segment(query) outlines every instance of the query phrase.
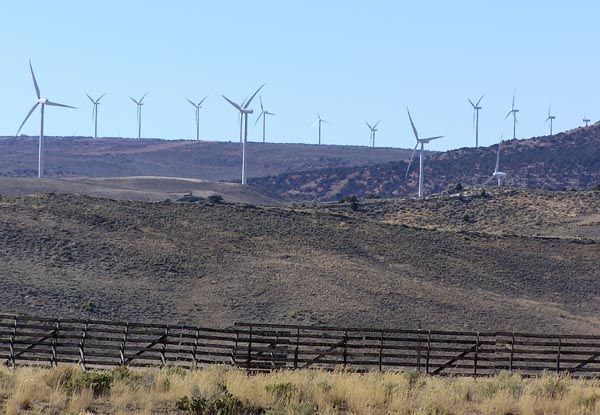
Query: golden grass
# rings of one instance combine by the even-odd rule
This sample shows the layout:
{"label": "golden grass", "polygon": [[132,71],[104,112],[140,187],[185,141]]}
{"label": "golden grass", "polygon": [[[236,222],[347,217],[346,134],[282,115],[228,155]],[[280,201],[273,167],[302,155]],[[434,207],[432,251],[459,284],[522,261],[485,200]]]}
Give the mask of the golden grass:
{"label": "golden grass", "polygon": [[217,366],[195,371],[186,371],[174,368],[138,370],[117,369],[109,372],[83,372],[77,367],[62,366],[54,369],[34,368],[0,369],[0,406],[4,414],[138,414],[217,413],[177,409],[177,401],[186,396],[191,399],[219,400],[218,404],[238,409],[220,412],[224,415],[264,413],[274,414],[404,414],[408,415],[443,414],[519,414],[527,415],[560,414],[600,414],[600,380],[581,380],[547,374],[531,379],[507,373],[490,378],[445,378],[421,376],[414,373],[375,372],[363,374],[345,372],[297,371],[285,371],[249,376],[242,370]]}

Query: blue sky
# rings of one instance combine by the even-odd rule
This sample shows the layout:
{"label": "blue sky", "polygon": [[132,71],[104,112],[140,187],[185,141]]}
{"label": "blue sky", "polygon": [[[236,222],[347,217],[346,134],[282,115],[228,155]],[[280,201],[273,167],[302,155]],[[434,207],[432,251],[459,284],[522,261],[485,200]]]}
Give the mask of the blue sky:
{"label": "blue sky", "polygon": [[[316,129],[310,129],[318,112],[333,124],[324,127],[323,142],[330,144],[368,145],[369,132],[363,121],[381,121],[377,145],[411,148],[414,144],[406,114],[407,104],[422,136],[445,134],[446,138],[431,144],[430,149],[441,150],[473,145],[472,111],[466,99],[486,93],[481,114],[481,144],[494,144],[501,132],[510,137],[511,122],[504,119],[516,88],[519,113],[518,137],[541,136],[547,130],[544,122],[550,101],[556,114],[555,132],[579,126],[585,110],[592,121],[600,117],[599,59],[593,45],[600,36],[599,3],[576,1],[432,1],[410,2],[390,1],[308,1],[203,2],[199,1],[102,1],[4,2],[0,27],[2,70],[0,77],[0,135],[13,135],[36,98],[26,63],[31,57],[43,96],[80,108],[76,110],[47,108],[46,131],[47,135],[92,135],[91,106],[84,93],[107,94],[99,109],[99,136],[136,136],[136,109],[129,96],[139,97],[146,92],[143,136],[174,139],[194,137],[194,113],[186,98],[197,100],[208,94],[201,116],[201,138],[212,140],[235,140],[238,136],[237,115],[220,94],[240,101],[263,83],[267,83],[262,94],[266,108],[278,115],[269,119],[268,134],[271,141],[316,143]],[[37,115],[24,127],[23,134],[36,134],[40,128]],[[259,126],[250,130],[250,139],[259,139]]]}

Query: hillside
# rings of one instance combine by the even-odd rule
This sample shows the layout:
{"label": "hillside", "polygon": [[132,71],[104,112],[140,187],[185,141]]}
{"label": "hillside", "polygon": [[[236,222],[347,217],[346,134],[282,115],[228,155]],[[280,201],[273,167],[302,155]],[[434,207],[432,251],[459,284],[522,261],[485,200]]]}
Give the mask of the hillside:
{"label": "hillside", "polygon": [[62,193],[81,194],[98,197],[122,200],[154,201],[175,200],[185,197],[195,197],[206,198],[212,195],[219,195],[226,201],[230,202],[273,205],[282,203],[281,199],[251,186],[245,186],[235,183],[218,182],[196,179],[144,176],[140,177],[90,178],[81,177],[77,178],[24,178],[0,177],[0,194],[18,196],[39,193]]}
{"label": "hillside", "polygon": [[[540,137],[524,140],[508,140],[503,145],[501,155],[501,170],[509,174],[506,183],[511,186],[553,190],[570,189],[588,189],[600,184],[600,123],[586,128],[579,128],[549,137]],[[371,194],[386,197],[416,195],[418,183],[418,160],[416,157],[407,180],[405,180],[407,161],[399,161],[367,166],[346,166],[285,173],[252,179],[250,183],[265,190],[296,201],[318,200],[331,201],[350,195],[363,196]],[[460,183],[464,186],[479,186],[493,173],[496,157],[497,145],[489,147],[466,148],[428,155],[425,164],[425,195],[441,192]]]}
{"label": "hillside", "polygon": [[[240,181],[241,151],[239,143],[231,142],[143,139],[103,138],[96,140],[83,137],[47,137],[46,142],[46,175],[50,177],[70,177],[74,176],[101,177],[150,176],[182,177],[218,181]],[[300,171],[325,168],[374,164],[404,159],[410,156],[410,150],[349,146],[264,143],[250,142],[247,148],[248,160],[247,177],[265,176],[291,171]],[[17,177],[33,177],[37,175],[37,137],[0,137],[0,176]]]}
{"label": "hillside", "polygon": [[[398,327],[423,327],[581,332],[600,333],[600,305],[597,300],[600,242],[570,238],[547,239],[522,231],[517,236],[509,223],[524,210],[528,194],[522,193],[507,201],[505,211],[499,211],[500,201],[493,204],[506,225],[489,234],[481,217],[467,233],[455,225],[439,226],[446,214],[437,201],[406,201],[404,213],[398,214],[398,205],[384,201],[375,202],[363,213],[349,210],[333,212],[323,208],[265,207],[231,204],[118,201],[79,195],[50,194],[18,197],[0,196],[0,261],[0,286],[4,295],[0,311],[35,314],[196,323],[204,325],[225,326],[237,321],[268,321]],[[569,206],[586,197],[592,207],[600,205],[600,193],[583,194],[566,192],[555,202],[563,207],[550,214],[540,209],[540,222],[567,220],[571,214]],[[489,200],[501,199],[503,194],[494,194]],[[598,222],[590,223],[598,235]],[[481,203],[478,212],[485,212]]]}

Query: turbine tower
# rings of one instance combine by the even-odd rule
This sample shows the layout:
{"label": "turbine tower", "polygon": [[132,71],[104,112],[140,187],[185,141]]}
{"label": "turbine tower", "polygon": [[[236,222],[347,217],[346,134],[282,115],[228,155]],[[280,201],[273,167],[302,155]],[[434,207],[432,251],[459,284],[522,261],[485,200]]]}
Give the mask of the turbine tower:
{"label": "turbine tower", "polygon": [[473,103],[469,98],[468,101],[471,105],[472,106],[474,111],[473,118],[473,122],[475,130],[475,140],[476,148],[478,147],[479,125],[479,110],[483,108],[479,105],[483,98],[484,98],[485,94],[483,94],[476,103]]}
{"label": "turbine tower", "polygon": [[242,147],[242,159],[241,180],[241,184],[244,185],[246,184],[246,149],[248,130],[248,115],[253,113],[253,110],[248,108],[251,102],[258,93],[264,86],[264,84],[259,87],[249,99],[243,101],[241,105],[238,104],[223,95],[222,94],[223,98],[239,111],[240,115],[240,139],[241,141],[243,136]]}
{"label": "turbine tower", "polygon": [[199,111],[202,107],[202,103],[204,102],[207,97],[204,97],[203,99],[196,104],[192,100],[188,99],[187,100],[189,103],[195,107],[195,114],[196,134],[196,141],[199,141]]}
{"label": "turbine tower", "polygon": [[501,135],[500,141],[498,145],[496,161],[494,172],[491,177],[486,180],[483,184],[483,186],[486,186],[489,182],[495,178],[496,180],[497,178],[497,185],[499,188],[502,184],[502,182],[507,175],[507,173],[502,172],[499,170],[500,156],[500,152],[503,141],[503,136]]}
{"label": "turbine tower", "polygon": [[381,121],[379,121],[373,125],[372,125],[365,121],[365,122],[367,126],[370,130],[370,144],[374,149],[375,145],[375,134],[378,130],[377,127],[380,122]]}
{"label": "turbine tower", "polygon": [[410,168],[415,154],[419,145],[420,145],[419,164],[419,173],[418,194],[418,198],[422,199],[423,195],[423,191],[424,173],[423,169],[424,165],[424,145],[429,143],[431,141],[445,137],[443,136],[438,136],[426,138],[419,138],[418,133],[414,124],[408,108],[407,109],[408,116],[416,139],[416,144],[414,148],[406,171],[405,180],[407,179]]}
{"label": "turbine tower", "polygon": [[553,134],[553,120],[557,118],[555,117],[557,116],[551,115],[551,103],[548,110],[548,115],[546,121],[547,124],[549,121],[550,135],[551,137]]}
{"label": "turbine tower", "polygon": [[106,94],[101,95],[100,97],[95,100],[88,94],[86,93],[87,96],[92,103],[93,105],[93,109],[92,116],[94,123],[94,139],[97,139],[97,124],[98,106],[100,102],[100,101]]}
{"label": "turbine tower", "polygon": [[130,97],[130,98],[137,106],[137,111],[138,131],[138,139],[141,139],[141,135],[142,117],[142,112],[143,100],[147,94],[147,92],[138,100],[133,99],[135,98]]}
{"label": "turbine tower", "polygon": [[32,67],[31,61],[29,61],[30,69],[37,98],[37,101],[31,109],[20,126],[15,136],[17,136],[28,119],[38,106],[39,105],[41,106],[40,111],[40,130],[38,146],[38,178],[42,178],[44,174],[44,114],[46,105],[53,106],[71,108],[77,108],[70,106],[50,101],[46,98],[42,98]]}
{"label": "turbine tower", "polygon": [[321,145],[321,137],[322,127],[322,123],[329,124],[329,122],[324,119],[323,120],[320,116],[320,114],[318,114],[318,117],[314,124],[310,127],[312,128],[318,125],[318,144]]}
{"label": "turbine tower", "polygon": [[265,110],[262,102],[262,98],[263,97],[259,96],[260,105],[261,109],[261,112],[256,120],[254,125],[256,126],[256,125],[262,116],[262,142],[265,143],[265,139],[266,135],[265,136],[266,126],[266,116],[269,115],[274,116],[275,114]]}
{"label": "turbine tower", "polygon": [[512,113],[513,117],[513,139],[516,139],[516,132],[517,116],[516,114],[520,111],[519,110],[515,108],[515,93],[514,92],[513,97],[511,110],[508,113],[505,118],[506,120]]}

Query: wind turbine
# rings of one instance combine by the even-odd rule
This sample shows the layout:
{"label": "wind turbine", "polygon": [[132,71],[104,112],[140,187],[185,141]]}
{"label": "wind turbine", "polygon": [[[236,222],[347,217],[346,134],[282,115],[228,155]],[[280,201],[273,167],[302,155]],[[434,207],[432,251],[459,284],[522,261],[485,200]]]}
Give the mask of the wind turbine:
{"label": "wind turbine", "polygon": [[408,108],[407,106],[407,111],[408,115],[413,131],[416,140],[416,144],[414,148],[406,171],[405,180],[407,179],[410,168],[415,154],[419,145],[420,145],[419,164],[419,174],[418,193],[418,197],[420,200],[423,196],[423,191],[424,173],[423,169],[424,155],[424,144],[427,144],[431,141],[445,137],[443,136],[439,136],[424,138],[419,138],[418,133],[414,124]]}
{"label": "wind turbine", "polygon": [[92,103],[93,104],[93,108],[92,117],[94,121],[94,139],[97,139],[97,122],[98,106],[100,102],[100,101],[106,94],[101,95],[100,97],[95,100],[88,94],[86,93],[87,96]]}
{"label": "wind turbine", "polygon": [[261,96],[259,96],[260,105],[261,109],[261,112],[256,120],[254,125],[256,126],[256,125],[262,116],[263,121],[262,122],[262,142],[265,143],[266,117],[267,115],[271,115],[274,116],[275,114],[265,110],[264,109]]}
{"label": "wind turbine", "polygon": [[370,130],[370,145],[371,143],[372,147],[375,147],[375,134],[377,130],[378,132],[377,125],[381,122],[379,121],[372,126],[367,122],[365,120],[365,122],[367,126]]}
{"label": "wind turbine", "polygon": [[469,99],[468,100],[471,105],[472,106],[474,111],[473,118],[473,122],[475,129],[475,135],[476,149],[478,146],[478,135],[479,114],[479,110],[483,108],[479,105],[483,98],[484,98],[485,94],[483,94],[476,103],[472,103],[474,102]]}
{"label": "wind turbine", "polygon": [[496,180],[497,178],[497,185],[499,188],[502,184],[503,179],[507,176],[507,173],[506,173],[499,171],[500,153],[501,148],[503,141],[503,135],[501,135],[500,141],[498,145],[496,162],[494,172],[491,177],[486,180],[483,184],[483,186],[486,186],[489,182],[495,178]]}
{"label": "wind turbine", "polygon": [[130,97],[130,98],[137,106],[137,110],[138,130],[138,139],[141,139],[141,135],[142,117],[142,112],[143,100],[147,94],[147,92],[138,100],[133,99],[135,98]]}
{"label": "wind turbine", "polygon": [[516,114],[520,111],[517,109],[515,109],[515,93],[514,92],[513,97],[511,110],[508,113],[505,118],[506,120],[512,113],[513,117],[513,139],[516,139],[516,127],[517,121]]}
{"label": "wind turbine", "polygon": [[200,101],[199,100],[198,104],[195,103],[189,99],[187,99],[188,102],[195,107],[195,113],[196,133],[196,141],[199,141],[199,111],[202,107],[202,103],[204,102],[207,97],[205,97]]}
{"label": "wind turbine", "polygon": [[38,146],[38,178],[42,178],[44,174],[44,111],[46,105],[53,106],[71,108],[77,108],[70,106],[50,101],[46,98],[42,98],[32,67],[31,61],[29,61],[30,69],[36,93],[37,101],[31,109],[20,126],[15,136],[17,136],[28,119],[38,106],[39,104],[41,107],[40,111],[41,116],[39,141]]}
{"label": "wind turbine", "polygon": [[318,117],[316,122],[310,127],[312,128],[318,125],[318,143],[320,146],[321,142],[321,139],[322,123],[329,124],[329,122],[325,120],[320,117],[320,114],[318,114]]}
{"label": "wind turbine", "polygon": [[248,115],[253,113],[253,110],[248,108],[251,102],[258,93],[264,86],[264,84],[258,88],[250,98],[243,101],[241,105],[239,105],[222,94],[223,98],[239,111],[240,115],[240,139],[241,141],[243,136],[242,146],[242,161],[241,182],[242,186],[246,184],[246,149],[248,130]]}
{"label": "wind turbine", "polygon": [[557,117],[553,115],[551,115],[551,103],[548,110],[548,116],[546,120],[546,124],[547,123],[549,122],[550,132],[550,136],[554,135],[553,134],[553,120]]}
{"label": "wind turbine", "polygon": [[584,115],[582,122],[583,121],[585,125],[585,127],[588,127],[590,121],[591,121],[588,117],[587,119],[587,115]]}

